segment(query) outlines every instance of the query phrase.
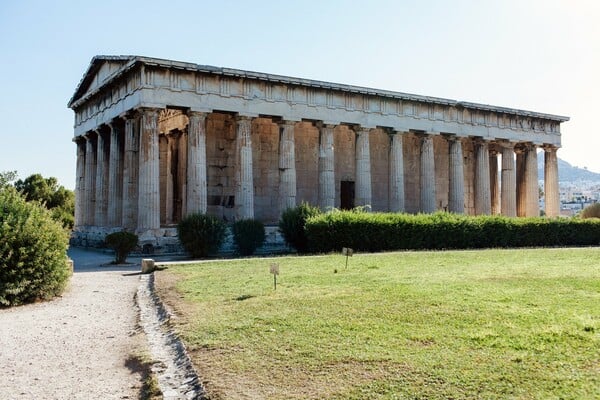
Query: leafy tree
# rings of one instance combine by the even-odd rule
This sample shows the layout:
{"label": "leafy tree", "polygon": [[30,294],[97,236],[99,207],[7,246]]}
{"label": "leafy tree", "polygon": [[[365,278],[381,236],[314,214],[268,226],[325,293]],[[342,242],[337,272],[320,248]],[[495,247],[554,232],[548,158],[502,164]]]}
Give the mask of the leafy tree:
{"label": "leafy tree", "polygon": [[40,174],[32,174],[24,180],[19,179],[14,184],[15,188],[24,196],[27,201],[38,201],[51,211],[54,218],[62,222],[63,226],[68,228],[72,228],[74,223],[74,195],[73,191],[69,190],[58,184],[57,179],[53,177],[45,178]]}
{"label": "leafy tree", "polygon": [[18,175],[16,171],[4,171],[0,172],[0,189],[6,188],[6,187],[10,186],[10,183],[16,179]]}
{"label": "leafy tree", "polygon": [[584,219],[589,218],[600,218],[600,203],[595,203],[588,206],[583,209],[580,215],[580,217]]}
{"label": "leafy tree", "polygon": [[49,299],[61,293],[67,283],[70,273],[67,263],[68,234],[60,225],[60,223],[52,218],[49,211],[36,202],[27,202],[12,186],[0,190],[0,307],[16,305],[41,299]]}

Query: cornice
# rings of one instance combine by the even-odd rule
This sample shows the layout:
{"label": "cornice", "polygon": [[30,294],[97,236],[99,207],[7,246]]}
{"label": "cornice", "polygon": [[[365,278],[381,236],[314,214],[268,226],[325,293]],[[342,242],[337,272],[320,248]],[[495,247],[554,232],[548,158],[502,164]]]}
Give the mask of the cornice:
{"label": "cornice", "polygon": [[[365,95],[446,106],[514,115],[524,117],[538,118],[558,122],[567,122],[569,117],[498,106],[427,96],[336,83],[272,74],[205,65],[139,56],[96,56],[92,60],[84,76],[77,87],[75,93],[68,103],[68,107],[75,109],[99,93],[133,68],[139,65],[177,70],[184,70],[198,73],[285,84],[286,85],[314,88]],[[103,84],[86,94],[81,93],[86,84],[93,76],[103,61],[125,61],[124,65],[105,79]]]}

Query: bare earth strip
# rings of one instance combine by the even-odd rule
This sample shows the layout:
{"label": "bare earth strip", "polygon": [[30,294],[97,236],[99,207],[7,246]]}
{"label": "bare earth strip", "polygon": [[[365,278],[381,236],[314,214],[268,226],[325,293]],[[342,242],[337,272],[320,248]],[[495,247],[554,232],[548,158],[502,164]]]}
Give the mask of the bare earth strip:
{"label": "bare earth strip", "polygon": [[0,311],[0,399],[138,399],[142,382],[131,356],[144,347],[144,337],[136,334],[137,309],[133,298],[139,283],[139,276],[130,274],[139,270],[139,266],[113,268],[99,265],[110,261],[110,256],[75,249],[70,252],[76,263],[76,271],[67,290],[62,297],[50,302],[29,305]]}

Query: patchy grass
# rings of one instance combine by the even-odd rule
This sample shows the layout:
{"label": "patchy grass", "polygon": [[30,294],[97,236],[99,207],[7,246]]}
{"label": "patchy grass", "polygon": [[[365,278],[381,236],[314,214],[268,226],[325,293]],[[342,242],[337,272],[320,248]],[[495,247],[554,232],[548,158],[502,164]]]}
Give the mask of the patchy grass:
{"label": "patchy grass", "polygon": [[139,397],[140,400],[158,400],[163,398],[161,390],[160,390],[156,376],[151,370],[153,362],[150,356],[146,353],[138,350],[137,352],[130,354],[125,363],[126,367],[130,369],[134,373],[140,374],[142,382]]}
{"label": "patchy grass", "polygon": [[163,297],[180,317],[171,321],[187,345],[212,399],[256,398],[261,399],[463,399],[467,398],[504,399],[583,399],[600,398],[600,249],[581,249],[488,250],[478,251],[417,252],[355,255],[344,269],[345,258],[339,255],[319,257],[287,257],[277,259],[281,271],[276,292],[268,269],[273,260],[252,259],[174,266],[157,273],[157,286]]}

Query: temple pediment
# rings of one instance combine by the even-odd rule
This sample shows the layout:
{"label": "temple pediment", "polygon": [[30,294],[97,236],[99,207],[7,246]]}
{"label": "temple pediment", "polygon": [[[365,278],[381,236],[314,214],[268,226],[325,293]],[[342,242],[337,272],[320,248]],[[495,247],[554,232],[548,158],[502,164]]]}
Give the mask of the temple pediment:
{"label": "temple pediment", "polygon": [[68,103],[69,107],[79,99],[95,91],[109,81],[129,64],[134,61],[135,57],[133,56],[96,56],[91,60],[90,64],[77,87],[75,93]]}

